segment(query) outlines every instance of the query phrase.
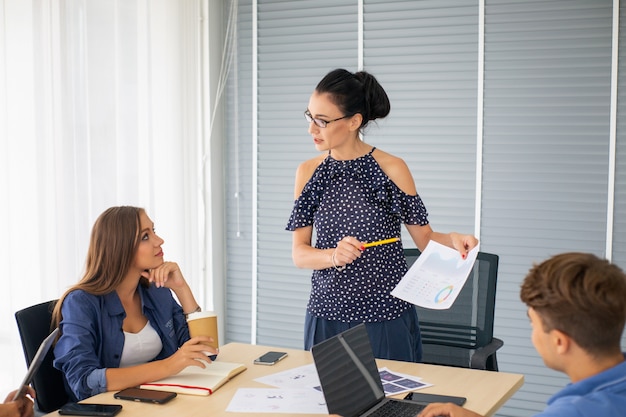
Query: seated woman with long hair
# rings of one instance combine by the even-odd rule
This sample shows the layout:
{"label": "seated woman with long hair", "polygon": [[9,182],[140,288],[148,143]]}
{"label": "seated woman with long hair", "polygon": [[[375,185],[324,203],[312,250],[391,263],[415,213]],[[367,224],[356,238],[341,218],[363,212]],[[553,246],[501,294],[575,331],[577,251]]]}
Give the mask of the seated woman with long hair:
{"label": "seated woman with long hair", "polygon": [[52,320],[60,327],[61,334],[54,348],[54,366],[63,373],[70,398],[75,402],[105,391],[121,390],[176,374],[188,366],[206,366],[199,359],[210,361],[207,356],[217,354],[216,350],[208,345],[212,340],[207,337],[190,337],[185,314],[201,310],[177,263],[165,261],[161,246],[165,242],[154,232],[154,224],[142,208],[123,206],[109,208],[100,215],[93,226],[84,275],[78,283],[67,290],[56,305]]}

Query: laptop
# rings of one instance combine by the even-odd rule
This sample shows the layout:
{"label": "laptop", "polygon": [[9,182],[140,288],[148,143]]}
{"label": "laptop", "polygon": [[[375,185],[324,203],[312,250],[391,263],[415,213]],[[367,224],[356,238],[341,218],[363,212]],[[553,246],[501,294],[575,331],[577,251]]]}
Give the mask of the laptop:
{"label": "laptop", "polygon": [[31,383],[35,375],[39,369],[56,338],[59,332],[59,328],[57,327],[46,337],[40,345],[30,364],[27,372],[22,382],[13,399],[15,401],[25,394],[27,388]]}
{"label": "laptop", "polygon": [[[363,416],[374,417],[387,415],[396,417],[405,416],[415,417],[430,401],[416,401],[403,399],[387,398],[385,394],[368,336],[364,323],[313,346],[311,350],[327,406],[330,414],[338,414],[344,417],[359,417]],[[384,409],[392,409],[388,414]]]}

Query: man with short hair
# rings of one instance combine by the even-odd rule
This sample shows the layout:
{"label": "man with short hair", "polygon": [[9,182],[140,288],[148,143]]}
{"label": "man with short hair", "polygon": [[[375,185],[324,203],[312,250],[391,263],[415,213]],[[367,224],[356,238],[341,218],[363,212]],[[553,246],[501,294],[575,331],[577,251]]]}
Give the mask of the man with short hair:
{"label": "man with short hair", "polygon": [[[548,400],[547,407],[535,417],[610,417],[626,415],[626,361],[620,347],[621,339],[626,321],[626,275],[619,267],[591,254],[583,253],[564,253],[553,257],[534,267],[530,270],[521,287],[520,298],[528,307],[528,315],[531,323],[533,344],[547,366],[567,374],[572,382]],[[418,417],[481,417],[476,413],[452,404],[435,403],[427,406]]]}

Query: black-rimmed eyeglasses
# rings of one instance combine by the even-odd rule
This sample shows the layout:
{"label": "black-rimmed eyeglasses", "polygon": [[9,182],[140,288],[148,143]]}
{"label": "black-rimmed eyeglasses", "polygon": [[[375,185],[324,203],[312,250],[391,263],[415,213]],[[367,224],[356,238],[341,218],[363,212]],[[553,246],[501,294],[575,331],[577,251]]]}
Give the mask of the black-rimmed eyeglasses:
{"label": "black-rimmed eyeglasses", "polygon": [[306,119],[308,123],[314,122],[316,126],[320,127],[321,128],[325,128],[329,123],[343,119],[348,118],[353,116],[351,115],[347,115],[332,120],[328,120],[328,121],[316,118],[313,118],[309,110],[308,109],[304,111],[305,120]]}

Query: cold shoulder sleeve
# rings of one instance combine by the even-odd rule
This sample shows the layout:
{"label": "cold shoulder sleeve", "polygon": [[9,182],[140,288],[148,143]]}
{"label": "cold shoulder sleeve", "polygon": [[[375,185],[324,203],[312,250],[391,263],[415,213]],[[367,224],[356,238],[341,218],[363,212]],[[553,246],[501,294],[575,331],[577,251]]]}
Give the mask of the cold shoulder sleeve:
{"label": "cold shoulder sleeve", "polygon": [[327,165],[324,160],[313,174],[309,180],[305,185],[301,194],[294,202],[291,214],[285,230],[293,231],[298,228],[306,227],[312,225],[314,220],[314,215],[318,207],[325,188],[324,171],[327,171]]}
{"label": "cold shoulder sleeve", "polygon": [[373,193],[376,199],[387,204],[390,213],[399,217],[402,223],[412,225],[421,225],[423,226],[428,224],[428,213],[424,204],[419,194],[413,195],[409,195],[402,191],[387,175],[376,176],[372,183]]}

